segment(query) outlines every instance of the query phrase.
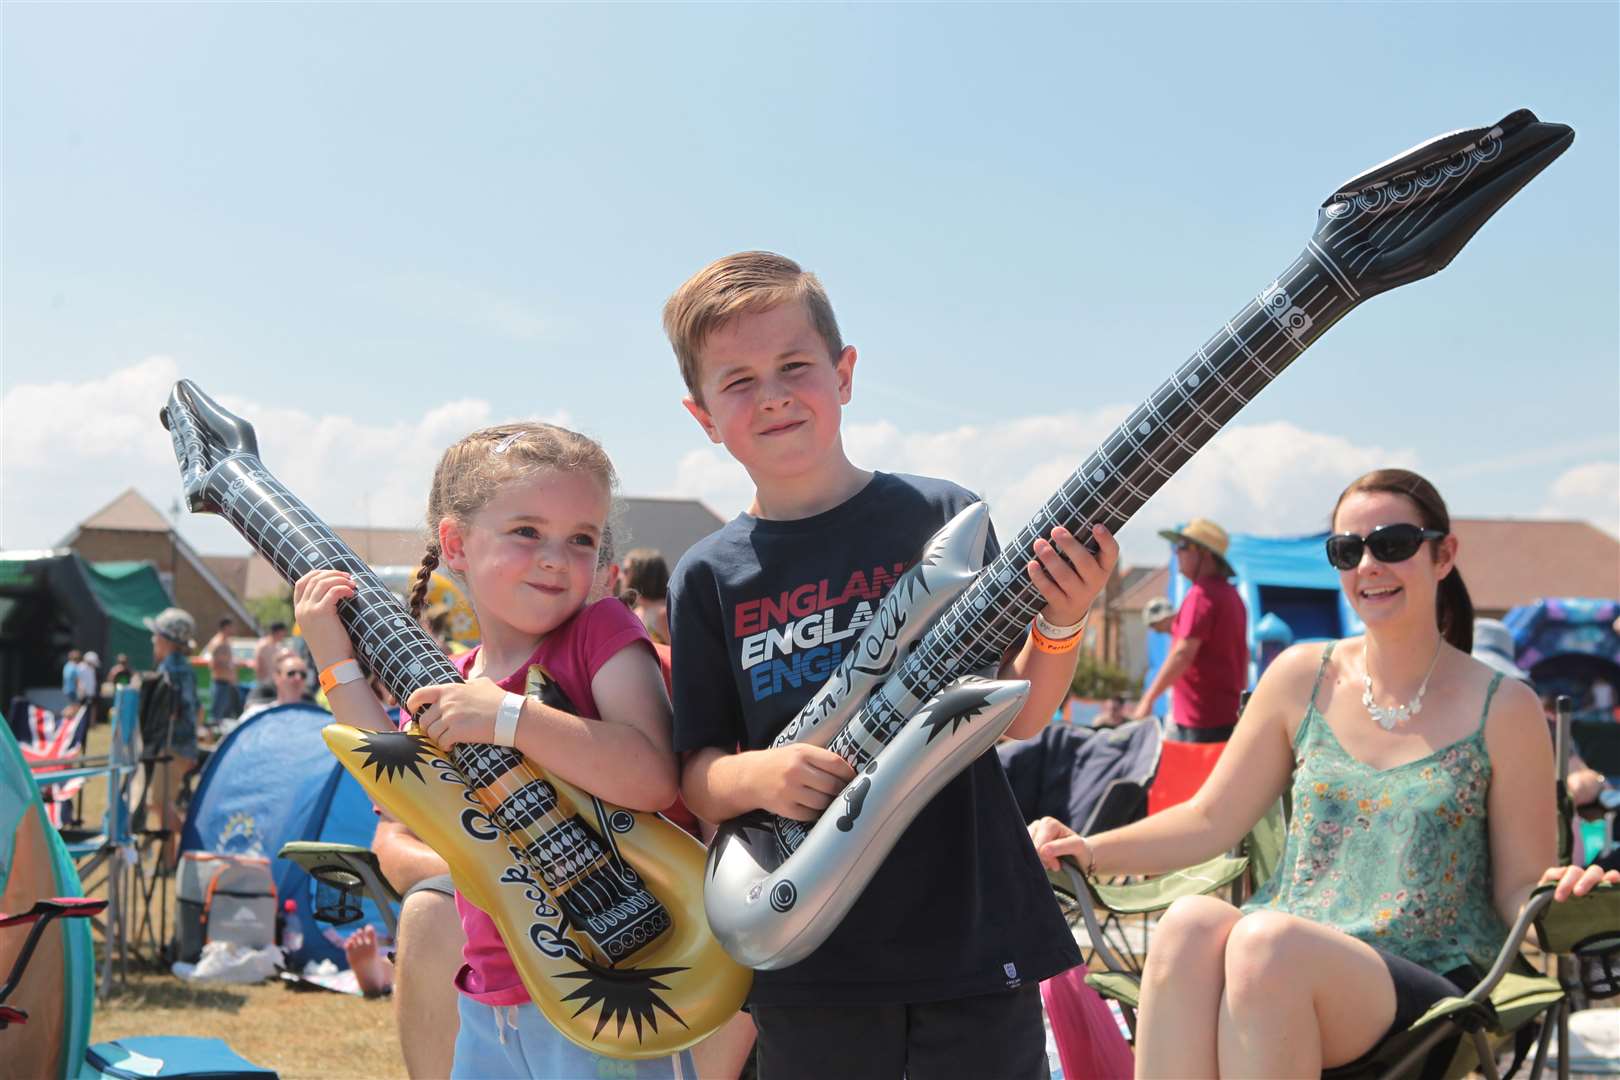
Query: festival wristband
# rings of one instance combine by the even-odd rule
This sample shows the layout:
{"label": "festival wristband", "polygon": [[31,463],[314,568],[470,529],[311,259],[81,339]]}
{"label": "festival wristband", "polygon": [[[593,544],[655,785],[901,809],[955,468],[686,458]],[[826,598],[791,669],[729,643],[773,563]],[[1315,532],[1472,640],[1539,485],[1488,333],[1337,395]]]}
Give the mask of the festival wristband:
{"label": "festival wristband", "polygon": [[1076,623],[1066,626],[1057,626],[1045,619],[1044,614],[1038,612],[1035,617],[1035,627],[1046,638],[1053,641],[1060,641],[1078,635],[1086,623],[1087,615],[1083,615]]}
{"label": "festival wristband", "polygon": [[494,743],[502,746],[511,747],[515,746],[516,729],[524,700],[524,696],[508,691],[497,710],[493,736]]}
{"label": "festival wristband", "polygon": [[337,686],[361,680],[363,674],[356,660],[349,658],[335,663],[322,670],[319,676],[319,684],[323,693],[329,693]]}
{"label": "festival wristband", "polygon": [[1077,633],[1065,639],[1054,640],[1046,636],[1032,623],[1030,632],[1031,639],[1038,650],[1050,654],[1063,654],[1075,650],[1079,645],[1081,636]]}

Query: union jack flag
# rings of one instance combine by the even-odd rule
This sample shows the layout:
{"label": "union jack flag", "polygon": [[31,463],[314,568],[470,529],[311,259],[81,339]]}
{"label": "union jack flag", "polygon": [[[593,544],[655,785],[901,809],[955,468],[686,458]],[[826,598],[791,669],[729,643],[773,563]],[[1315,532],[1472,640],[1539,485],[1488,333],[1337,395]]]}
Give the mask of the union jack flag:
{"label": "union jack flag", "polygon": [[64,825],[64,813],[67,805],[83,784],[83,777],[56,784],[44,784],[50,772],[67,768],[69,763],[59,760],[72,756],[78,743],[79,730],[88,721],[90,710],[84,707],[69,719],[62,719],[48,710],[29,704],[27,711],[29,742],[19,748],[41,784],[41,793],[47,817],[55,827]]}

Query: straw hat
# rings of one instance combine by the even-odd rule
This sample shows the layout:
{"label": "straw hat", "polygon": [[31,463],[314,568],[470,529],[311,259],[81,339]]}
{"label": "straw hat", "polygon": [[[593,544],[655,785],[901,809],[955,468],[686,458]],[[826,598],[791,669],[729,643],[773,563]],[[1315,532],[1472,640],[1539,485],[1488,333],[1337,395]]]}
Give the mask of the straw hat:
{"label": "straw hat", "polygon": [[1226,558],[1230,540],[1226,531],[1214,522],[1205,518],[1194,518],[1179,530],[1170,529],[1160,530],[1159,535],[1173,542],[1189,542],[1215,554],[1227,578],[1236,576],[1236,572]]}
{"label": "straw hat", "polygon": [[1474,623],[1472,657],[1510,678],[1527,682],[1531,680],[1530,674],[1515,663],[1515,643],[1510,629],[1500,620],[1488,618],[1477,618]]}

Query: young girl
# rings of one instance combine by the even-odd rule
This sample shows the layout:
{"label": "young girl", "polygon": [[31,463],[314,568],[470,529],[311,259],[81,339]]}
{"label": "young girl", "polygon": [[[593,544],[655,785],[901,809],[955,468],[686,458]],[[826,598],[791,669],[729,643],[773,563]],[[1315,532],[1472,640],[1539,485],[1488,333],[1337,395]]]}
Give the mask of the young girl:
{"label": "young girl", "polygon": [[1360,638],[1295,645],[1268,667],[1214,772],[1192,800],[1131,826],[1083,838],[1048,817],[1029,827],[1044,864],[1070,855],[1091,874],[1160,873],[1201,862],[1235,845],[1290,786],[1293,803],[1288,840],[1277,872],[1242,910],[1207,895],[1177,901],[1160,921],[1143,975],[1136,1064],[1137,1076],[1309,1076],[1353,1062],[1443,998],[1468,990],[1487,972],[1532,888],[1556,881],[1556,900],[1587,893],[1602,880],[1620,881],[1620,874],[1555,866],[1554,771],[1549,741],[1534,692],[1471,657],[1472,606],[1455,564],[1458,546],[1443,499],[1424,478],[1405,470],[1383,469],[1362,476],[1341,493],[1325,552],[1366,631]]}
{"label": "young girl", "polygon": [[[608,801],[636,810],[659,811],[676,797],[676,768],[669,736],[670,707],[646,632],[634,614],[615,598],[588,603],[615,482],[614,468],[600,445],[576,433],[548,424],[510,424],[478,431],[448,448],[435,471],[426,515],[431,538],[412,593],[413,614],[420,614],[430,574],[440,563],[461,577],[482,629],[482,645],[453,659],[468,682],[423,688],[405,703],[430,738],[446,751],[461,743],[493,743],[497,710],[508,692],[522,693],[530,665],[542,664],[578,709],[577,717],[526,698],[518,722],[515,745],[529,760]],[[453,1076],[692,1076],[689,1054],[657,1062],[608,1061],[580,1049],[554,1030],[531,1002],[491,919],[457,895],[456,903],[468,941],[458,978],[460,1028],[455,1042]],[[322,671],[352,655],[352,645],[337,615],[337,603],[355,594],[349,574],[327,570],[304,575],[293,590],[297,616]],[[393,727],[364,681],[336,686],[328,698],[339,722],[379,731]]]}

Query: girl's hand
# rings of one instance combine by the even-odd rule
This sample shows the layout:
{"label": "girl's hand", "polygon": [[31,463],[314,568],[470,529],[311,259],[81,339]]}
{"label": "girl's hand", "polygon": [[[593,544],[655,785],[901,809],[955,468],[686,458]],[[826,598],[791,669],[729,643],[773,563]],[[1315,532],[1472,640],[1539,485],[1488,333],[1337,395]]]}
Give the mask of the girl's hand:
{"label": "girl's hand", "polygon": [[318,667],[323,670],[335,663],[353,657],[353,644],[338,614],[338,602],[356,596],[356,589],[352,576],[342,570],[324,569],[309,571],[296,582],[293,589],[294,617]]}
{"label": "girl's hand", "polygon": [[1092,864],[1093,857],[1085,839],[1077,834],[1065,824],[1049,817],[1042,817],[1028,826],[1028,832],[1043,866],[1049,870],[1059,870],[1059,859],[1066,856],[1075,859],[1082,871],[1087,871]]}
{"label": "girl's hand", "polygon": [[451,683],[425,687],[412,694],[406,702],[407,712],[416,716],[423,733],[442,749],[447,751],[463,743],[493,743],[495,721],[498,709],[508,692],[489,678],[478,678],[465,683]]}
{"label": "girl's hand", "polygon": [[1620,884],[1620,870],[1605,870],[1597,864],[1583,868],[1576,866],[1553,867],[1544,872],[1539,884],[1555,884],[1554,900],[1560,902],[1589,893],[1599,884]]}
{"label": "girl's hand", "polygon": [[1055,626],[1073,625],[1082,619],[1102,590],[1118,559],[1118,543],[1106,527],[1095,523],[1091,528],[1099,550],[1096,557],[1065,528],[1053,529],[1049,540],[1037,539],[1034,544],[1035,558],[1027,567],[1031,580],[1048,603],[1043,616]]}

